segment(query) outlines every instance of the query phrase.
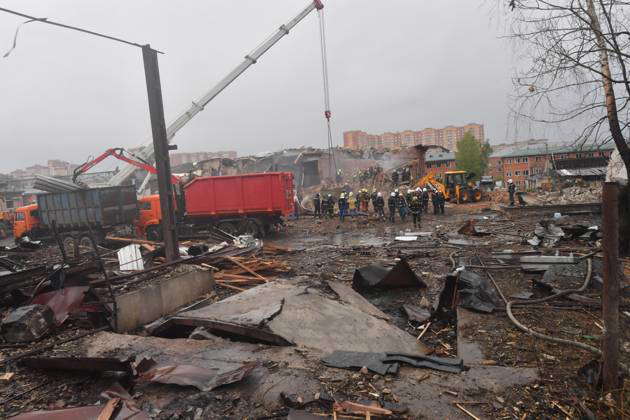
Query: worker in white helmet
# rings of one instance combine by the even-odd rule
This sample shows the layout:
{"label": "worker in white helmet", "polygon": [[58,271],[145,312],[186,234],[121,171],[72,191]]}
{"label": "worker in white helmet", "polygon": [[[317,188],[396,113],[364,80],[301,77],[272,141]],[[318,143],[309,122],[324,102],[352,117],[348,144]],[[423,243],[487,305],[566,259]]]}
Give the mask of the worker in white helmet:
{"label": "worker in white helmet", "polygon": [[397,200],[396,193],[392,192],[389,197],[387,202],[389,211],[389,220],[391,223],[395,223],[395,217],[397,206]]}
{"label": "worker in white helmet", "polygon": [[515,198],[516,187],[512,179],[508,179],[508,191],[509,195],[510,207],[513,207],[515,204],[514,196]]}
{"label": "worker in white helmet", "polygon": [[384,220],[385,216],[384,214],[384,210],[385,202],[381,192],[378,192],[376,198],[373,202],[373,204],[375,211],[377,215],[380,220]]}

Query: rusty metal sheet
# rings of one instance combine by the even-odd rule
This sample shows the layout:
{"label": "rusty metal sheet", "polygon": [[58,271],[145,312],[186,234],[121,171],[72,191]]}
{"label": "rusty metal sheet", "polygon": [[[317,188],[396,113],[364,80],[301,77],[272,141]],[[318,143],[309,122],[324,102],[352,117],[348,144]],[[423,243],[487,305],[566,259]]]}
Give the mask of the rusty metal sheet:
{"label": "rusty metal sheet", "polygon": [[74,287],[68,287],[61,289],[48,292],[42,293],[34,297],[32,303],[35,304],[47,305],[53,310],[55,317],[55,321],[57,325],[61,325],[68,317],[70,313],[77,309],[83,301],[85,293],[88,291],[89,287],[85,286],[78,286]]}
{"label": "rusty metal sheet", "polygon": [[219,386],[237,382],[248,376],[258,365],[257,361],[251,363],[247,363],[236,369],[218,374],[215,370],[203,368],[191,365],[160,365],[150,368],[146,372],[141,372],[138,378],[138,382],[154,382],[187,386],[193,386],[202,391],[209,391]]}

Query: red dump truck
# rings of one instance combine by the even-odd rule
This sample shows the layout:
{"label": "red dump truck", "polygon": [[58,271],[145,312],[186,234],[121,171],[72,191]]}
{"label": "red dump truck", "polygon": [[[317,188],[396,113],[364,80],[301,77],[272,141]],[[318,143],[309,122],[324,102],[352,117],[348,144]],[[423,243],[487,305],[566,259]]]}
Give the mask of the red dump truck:
{"label": "red dump truck", "polygon": [[[283,218],[294,212],[294,197],[293,174],[289,172],[273,172],[231,176],[203,177],[196,178],[183,186],[183,197],[177,202],[180,214],[178,226],[181,235],[194,234],[215,227],[233,235],[246,234],[262,237],[283,223]],[[152,240],[161,240],[161,215],[159,195],[153,195],[139,199],[140,216],[137,225],[138,233]]]}

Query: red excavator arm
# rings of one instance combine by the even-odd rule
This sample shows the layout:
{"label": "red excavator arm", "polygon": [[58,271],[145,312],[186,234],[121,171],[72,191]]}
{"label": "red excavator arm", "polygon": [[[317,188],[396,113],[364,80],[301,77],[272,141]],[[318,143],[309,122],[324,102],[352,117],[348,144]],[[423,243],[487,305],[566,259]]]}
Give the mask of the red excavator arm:
{"label": "red excavator arm", "polygon": [[[75,169],[73,173],[73,182],[76,183],[76,179],[82,174],[87,172],[93,167],[108,157],[112,156],[120,160],[147,171],[153,174],[157,173],[156,168],[147,162],[129,152],[122,148],[112,148],[105,151],[104,153],[97,157],[84,163]],[[170,181],[174,184],[179,184],[180,182],[179,178],[173,175]],[[125,153],[129,154],[131,157],[126,156]]]}

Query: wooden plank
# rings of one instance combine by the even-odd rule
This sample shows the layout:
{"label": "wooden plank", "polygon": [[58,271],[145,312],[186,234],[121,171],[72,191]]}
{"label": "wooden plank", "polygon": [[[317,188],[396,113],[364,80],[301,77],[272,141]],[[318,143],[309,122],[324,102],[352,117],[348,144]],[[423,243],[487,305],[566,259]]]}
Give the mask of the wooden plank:
{"label": "wooden plank", "polygon": [[136,244],[142,244],[154,246],[162,246],[163,244],[164,243],[152,241],[134,238],[129,238],[110,236],[109,235],[104,239],[117,242],[131,243]]}
{"label": "wooden plank", "polygon": [[226,284],[222,282],[217,280],[216,282],[215,280],[215,284],[222,287],[234,290],[241,292],[243,292],[247,289],[245,289],[228,284]]}
{"label": "wooden plank", "polygon": [[265,282],[269,281],[264,277],[260,275],[243,264],[239,261],[233,257],[228,256],[224,258],[232,262],[248,272],[258,278]]}

